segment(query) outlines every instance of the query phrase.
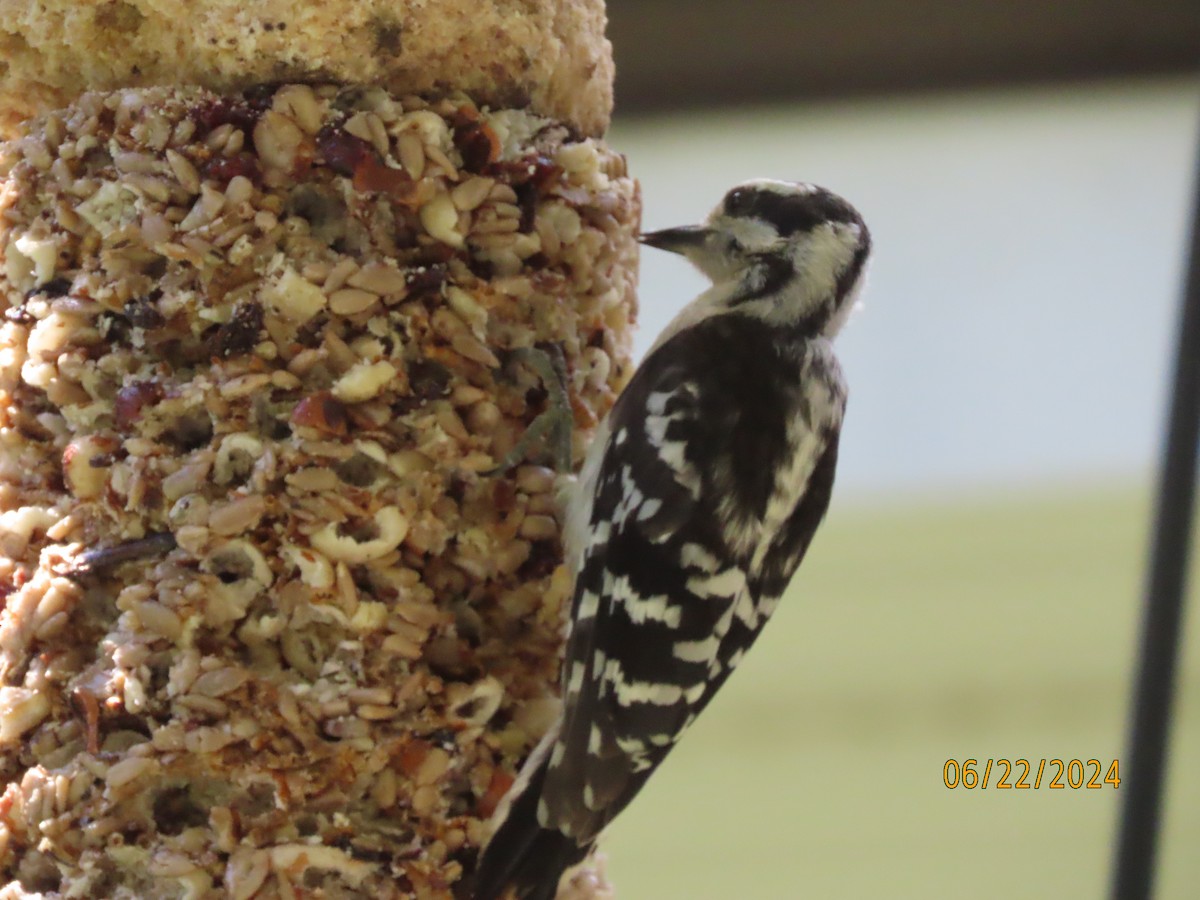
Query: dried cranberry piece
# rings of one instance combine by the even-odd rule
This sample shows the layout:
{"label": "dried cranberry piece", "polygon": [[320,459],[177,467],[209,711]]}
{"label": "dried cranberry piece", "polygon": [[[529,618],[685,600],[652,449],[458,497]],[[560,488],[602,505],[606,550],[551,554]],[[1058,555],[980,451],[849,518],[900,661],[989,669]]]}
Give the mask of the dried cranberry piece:
{"label": "dried cranberry piece", "polygon": [[549,576],[561,561],[561,556],[557,542],[549,540],[533,540],[530,556],[517,571],[517,577],[524,580],[533,580]]}
{"label": "dried cranberry piece", "polygon": [[499,138],[488,125],[480,121],[467,121],[455,127],[453,138],[456,147],[459,151],[462,158],[462,168],[469,172],[480,173],[497,160],[501,149]]}
{"label": "dried cranberry piece", "polygon": [[517,205],[521,211],[518,229],[520,233],[530,233],[534,225],[537,203],[541,194],[531,182],[515,186],[515,192],[517,196]]}
{"label": "dried cranberry piece", "polygon": [[402,746],[398,755],[398,761],[403,772],[411,777],[415,775],[423,762],[433,748],[428,742],[415,738],[409,740]]}
{"label": "dried cranberry piece", "polygon": [[299,400],[290,418],[293,425],[311,427],[322,432],[344,437],[348,430],[348,421],[346,407],[328,392],[319,392]]}
{"label": "dried cranberry piece", "polygon": [[114,416],[117,427],[123,430],[127,429],[140,419],[145,408],[157,404],[165,396],[161,384],[150,381],[140,381],[122,388],[118,391],[114,404]]}
{"label": "dried cranberry piece", "polygon": [[341,129],[326,125],[318,132],[316,140],[318,150],[325,164],[341,175],[353,176],[357,168],[364,160],[373,156],[375,152],[369,143]]}
{"label": "dried cranberry piece", "polygon": [[537,202],[551,190],[561,179],[563,169],[541,154],[534,154],[512,162],[498,163],[490,167],[493,174],[510,184],[517,195],[517,204],[521,210],[519,230],[523,233],[527,233],[532,229]]}
{"label": "dried cranberry piece", "polygon": [[490,173],[513,186],[530,185],[541,194],[545,194],[560,181],[564,170],[542,154],[530,154],[520,159],[495,163],[489,169]]}
{"label": "dried cranberry piece", "polygon": [[563,173],[563,169],[544,156],[536,155],[526,168],[530,183],[537,189],[540,194],[545,194],[559,182]]}
{"label": "dried cranberry piece", "polygon": [[242,100],[222,98],[199,105],[192,110],[192,119],[205,134],[225,124],[230,124],[244,131],[248,140],[252,140],[253,129],[263,111]]}
{"label": "dried cranberry piece", "polygon": [[229,157],[221,156],[214,157],[205,164],[202,171],[205,178],[218,183],[224,186],[236,176],[243,176],[257,184],[261,182],[261,172],[257,159],[254,155],[243,152]]}
{"label": "dried cranberry piece", "polygon": [[490,280],[495,276],[495,265],[491,261],[473,257],[468,260],[468,266],[473,275],[485,281]]}
{"label": "dried cranberry piece", "polygon": [[262,306],[255,302],[244,302],[238,304],[234,309],[230,320],[220,326],[212,338],[211,349],[213,355],[225,357],[249,352],[258,342],[263,325],[264,316]]}
{"label": "dried cranberry piece", "polygon": [[353,185],[356,190],[362,192],[381,192],[399,200],[407,200],[411,197],[415,183],[405,170],[391,168],[380,162],[373,154],[360,161],[353,173]]}
{"label": "dried cranberry piece", "polygon": [[505,514],[512,511],[516,506],[518,494],[515,484],[510,479],[500,478],[492,481],[492,490],[491,505],[499,514]]}
{"label": "dried cranberry piece", "polygon": [[146,296],[129,300],[124,307],[124,315],[135,328],[152,329],[160,327],[165,324],[165,318],[157,307],[156,303],[163,291],[156,289]]}
{"label": "dried cranberry piece", "polygon": [[411,268],[405,270],[405,281],[410,295],[420,295],[436,292],[441,288],[447,278],[447,267],[439,262],[427,265]]}

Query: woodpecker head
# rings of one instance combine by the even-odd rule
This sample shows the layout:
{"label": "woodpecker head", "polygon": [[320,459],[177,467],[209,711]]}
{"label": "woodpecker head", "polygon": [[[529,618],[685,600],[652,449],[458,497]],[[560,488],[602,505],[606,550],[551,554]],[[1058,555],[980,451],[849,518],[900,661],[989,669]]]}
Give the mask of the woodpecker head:
{"label": "woodpecker head", "polygon": [[683,255],[721,289],[713,295],[724,309],[752,314],[778,324],[832,336],[840,328],[856,302],[871,245],[869,232],[859,213],[842,198],[816,185],[759,179],[732,188],[701,225],[666,229],[641,235],[643,244]]}

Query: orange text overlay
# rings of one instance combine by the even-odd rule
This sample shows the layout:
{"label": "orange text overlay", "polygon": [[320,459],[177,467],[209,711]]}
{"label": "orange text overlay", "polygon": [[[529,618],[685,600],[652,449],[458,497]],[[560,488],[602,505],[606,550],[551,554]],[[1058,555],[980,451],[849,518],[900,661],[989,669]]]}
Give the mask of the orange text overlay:
{"label": "orange text overlay", "polygon": [[1098,759],[1059,759],[991,758],[985,759],[967,758],[962,760],[948,759],[943,766],[943,781],[946,788],[1010,790],[1049,789],[1084,789],[1099,790],[1108,787],[1115,789],[1120,786],[1119,759],[1106,763]]}

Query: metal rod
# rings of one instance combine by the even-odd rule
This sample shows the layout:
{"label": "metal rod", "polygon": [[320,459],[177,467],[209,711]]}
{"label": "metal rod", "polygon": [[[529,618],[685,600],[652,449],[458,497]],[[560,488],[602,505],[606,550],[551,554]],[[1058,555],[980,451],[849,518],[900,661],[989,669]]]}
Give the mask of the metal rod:
{"label": "metal rod", "polygon": [[1120,789],[1122,804],[1111,896],[1115,900],[1148,900],[1152,897],[1171,709],[1175,683],[1194,514],[1198,445],[1200,441],[1200,158],[1198,162],[1191,227],[1191,241],[1167,430],[1160,471],[1141,635],[1141,648],[1131,719],[1131,731]]}

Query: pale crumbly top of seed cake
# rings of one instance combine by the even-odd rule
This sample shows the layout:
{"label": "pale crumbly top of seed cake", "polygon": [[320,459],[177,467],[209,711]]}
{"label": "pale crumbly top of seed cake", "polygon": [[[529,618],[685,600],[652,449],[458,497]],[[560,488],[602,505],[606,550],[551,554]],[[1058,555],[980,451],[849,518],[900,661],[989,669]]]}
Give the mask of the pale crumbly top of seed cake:
{"label": "pale crumbly top of seed cake", "polygon": [[[525,110],[481,110],[463,96],[429,101],[369,88],[287,84],[221,96],[194,87],[89,92],[0,149],[0,897],[198,898],[444,898],[468,878],[490,814],[556,710],[557,652],[568,589],[549,470],[530,462],[509,473],[491,472],[547,403],[547,388],[519,351],[542,347],[561,356],[572,410],[576,460],[629,373],[639,196],[621,156]],[[603,878],[585,867],[566,897],[601,897]]]}
{"label": "pale crumbly top of seed cake", "polygon": [[607,128],[612,104],[613,64],[603,0],[258,0],[252,4],[239,0],[0,0],[0,136],[10,136],[21,120],[63,105],[83,92],[129,86],[193,84],[222,92],[268,82],[320,80],[379,85],[402,94],[463,90],[485,105],[520,107],[565,122],[586,135],[600,135]]}

